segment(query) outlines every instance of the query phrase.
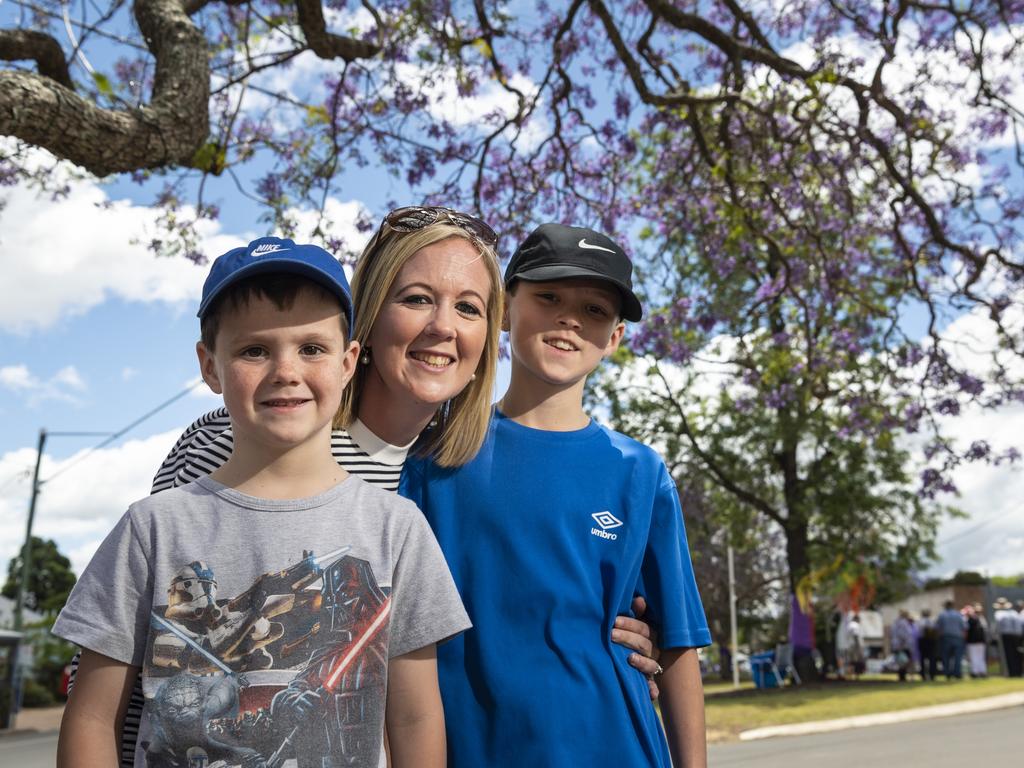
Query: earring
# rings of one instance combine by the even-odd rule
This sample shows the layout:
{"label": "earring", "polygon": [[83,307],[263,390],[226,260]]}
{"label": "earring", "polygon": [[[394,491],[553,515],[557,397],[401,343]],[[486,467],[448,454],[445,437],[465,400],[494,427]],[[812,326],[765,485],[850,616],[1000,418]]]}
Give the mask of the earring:
{"label": "earring", "polygon": [[360,356],[359,361],[362,365],[368,365],[370,362],[370,349],[365,347]]}
{"label": "earring", "polygon": [[471,381],[475,381],[476,379],[477,378],[475,373],[473,373],[470,378]]}

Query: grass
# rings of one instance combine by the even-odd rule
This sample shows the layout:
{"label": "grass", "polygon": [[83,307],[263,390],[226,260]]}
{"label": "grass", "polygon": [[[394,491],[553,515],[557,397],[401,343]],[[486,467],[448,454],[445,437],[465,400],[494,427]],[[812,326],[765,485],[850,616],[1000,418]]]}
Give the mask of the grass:
{"label": "grass", "polygon": [[733,741],[741,731],[764,726],[806,722],[921,707],[1024,691],[1024,679],[993,678],[973,680],[898,683],[893,676],[863,676],[859,681],[831,681],[777,689],[756,690],[748,685],[734,691],[730,684],[714,683],[706,687],[705,699],[708,741]]}

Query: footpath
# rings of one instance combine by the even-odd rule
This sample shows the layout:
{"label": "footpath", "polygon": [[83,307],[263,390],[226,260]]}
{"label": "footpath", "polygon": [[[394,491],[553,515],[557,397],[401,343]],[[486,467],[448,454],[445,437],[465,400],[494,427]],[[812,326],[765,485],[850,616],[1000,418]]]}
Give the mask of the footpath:
{"label": "footpath", "polygon": [[15,717],[14,728],[0,729],[0,739],[5,737],[30,733],[38,733],[53,732],[58,731],[63,713],[64,705],[51,707],[22,709]]}
{"label": "footpath", "polygon": [[850,717],[763,727],[740,732],[739,737],[740,741],[748,741],[783,736],[803,735],[906,722],[981,712],[1007,708],[1024,706],[1024,692],[1019,692],[946,704],[855,716]]}

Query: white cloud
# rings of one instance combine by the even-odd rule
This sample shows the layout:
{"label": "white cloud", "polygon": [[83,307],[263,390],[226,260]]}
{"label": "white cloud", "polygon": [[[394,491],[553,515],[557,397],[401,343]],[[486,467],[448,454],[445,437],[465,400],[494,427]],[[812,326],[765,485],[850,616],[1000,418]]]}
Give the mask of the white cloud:
{"label": "white cloud", "polygon": [[[356,225],[357,221],[367,213],[366,206],[358,201],[342,202],[330,197],[326,203],[322,214],[317,211],[307,211],[291,210],[290,214],[296,223],[296,239],[300,241],[305,240],[313,240],[313,234],[317,229],[331,233],[332,237],[340,239],[351,249],[358,254],[369,240],[373,233],[360,231]],[[350,278],[352,271],[346,269]]]}
{"label": "white cloud", "polygon": [[190,398],[212,401],[204,405],[204,407],[214,408],[223,404],[221,395],[214,393],[207,384],[203,381],[201,376],[197,376],[183,383],[182,388],[191,388],[189,395]]}
{"label": "white cloud", "polygon": [[[34,191],[18,186],[5,193],[7,205],[0,214],[0,269],[5,277],[0,283],[0,331],[24,333],[47,328],[64,318],[79,315],[115,296],[129,301],[177,303],[197,301],[206,271],[181,258],[156,258],[142,245],[130,241],[143,236],[145,225],[153,226],[155,212],[124,200],[109,202],[103,189],[92,181],[72,181],[67,198],[43,205]],[[216,244],[215,225],[208,225],[209,244]]]}
{"label": "white cloud", "polygon": [[34,378],[31,374],[26,365],[6,366],[0,369],[0,385],[12,390],[17,391],[24,390],[32,388],[35,382]]}
{"label": "white cloud", "polygon": [[[197,305],[208,269],[181,258],[157,258],[138,241],[148,241],[147,233],[156,231],[156,211],[124,200],[109,201],[103,188],[93,181],[71,179],[67,198],[46,203],[32,190],[18,186],[5,193],[6,206],[0,212],[0,304],[0,332],[24,334],[44,330],[63,319],[82,314],[112,298],[144,303],[157,302],[191,308]],[[354,223],[364,206],[357,201],[343,202],[331,199],[325,204],[325,218],[331,232],[344,237],[354,248],[363,244],[370,235],[359,232]],[[219,254],[254,239],[254,233],[232,235],[221,232],[219,223],[200,223],[201,247],[208,254]],[[318,220],[318,214],[292,210],[293,217],[299,222],[297,239],[310,238]],[[28,375],[14,367],[3,374],[0,384],[12,389]],[[64,371],[56,383],[64,389],[77,389],[73,371]],[[62,173],[63,164],[55,163],[55,173]]]}
{"label": "white cloud", "polygon": [[59,370],[54,376],[52,380],[55,385],[66,386],[72,389],[80,390],[84,390],[86,386],[84,381],[74,366],[68,366]]}
{"label": "white cloud", "polygon": [[[947,576],[958,570],[972,570],[993,575],[1011,575],[1024,572],[1024,473],[1024,467],[1004,463],[997,466],[977,462],[959,467],[952,475],[961,495],[952,503],[968,514],[966,518],[946,521],[941,528],[938,547],[940,560],[929,570]],[[997,446],[1018,445],[1024,428],[1024,406],[1015,406],[988,412],[972,408],[956,419],[947,419],[945,425],[948,434],[964,446],[975,440],[986,440]]]}
{"label": "white cloud", "polygon": [[[956,37],[956,48],[924,51],[917,46],[916,31],[911,23],[901,24],[901,35],[895,58],[884,68],[883,81],[888,93],[901,93],[910,88],[912,98],[921,98],[936,112],[949,112],[952,116],[953,136],[973,135],[968,123],[978,113],[972,99],[978,92],[978,77],[973,68],[966,66],[964,52],[971,49],[972,44],[962,33]],[[989,56],[986,66],[986,74],[990,82],[1006,79],[1013,84],[1009,92],[1003,95],[1007,103],[1017,110],[1024,109],[1024,83],[1019,76],[1020,56],[1013,50],[1023,28],[987,30],[984,43]],[[824,41],[822,49],[841,52],[845,60],[860,58],[864,63],[851,73],[858,80],[869,84],[883,55],[883,50],[853,33]],[[818,49],[805,39],[786,48],[781,54],[808,69],[818,66]],[[1015,141],[1012,124],[999,134],[986,137],[972,148],[1012,147]],[[846,91],[841,91],[845,100],[844,114],[855,115],[856,104]],[[979,169],[970,167],[965,173],[977,176]]]}
{"label": "white cloud", "polygon": [[31,372],[25,363],[0,367],[0,386],[24,397],[27,404],[32,407],[46,401],[61,401],[76,404],[81,402],[75,393],[84,391],[88,386],[74,366],[67,366],[59,370],[48,379],[43,379]]}
{"label": "white cloud", "polygon": [[[78,462],[84,451],[58,462],[48,455],[42,457],[40,476],[44,481],[53,476],[52,482],[43,482],[38,498],[34,527],[34,535],[54,539],[62,552],[71,557],[75,573],[80,573],[103,538],[131,503],[148,494],[153,475],[181,432],[177,429],[142,439],[129,441],[117,447],[99,450]],[[1,566],[16,554],[24,539],[31,470],[36,458],[35,449],[25,448],[0,455],[0,561]],[[67,471],[55,476],[65,466]]]}
{"label": "white cloud", "polygon": [[139,370],[130,366],[122,368],[121,375],[121,379],[124,381],[130,381],[137,377],[140,372]]}
{"label": "white cloud", "polygon": [[[489,126],[514,114],[518,107],[518,97],[495,80],[483,82],[474,95],[460,95],[457,80],[449,75],[438,76],[435,70],[417,64],[413,61],[394,64],[372,60],[361,63],[368,69],[394,66],[395,74],[408,88],[427,97],[426,111],[434,120],[446,120],[456,127],[467,129]],[[269,68],[258,74],[250,82],[259,89],[234,87],[234,92],[242,94],[243,113],[268,117],[277,130],[300,129],[308,115],[301,108],[278,109],[279,100],[270,94],[286,94],[293,98],[315,105],[322,103],[326,95],[322,85],[325,79],[338,76],[336,62],[319,58],[311,51],[305,51],[284,65]],[[329,28],[344,34],[357,34],[374,26],[374,20],[363,8],[354,13],[345,11],[329,13]],[[536,110],[517,138],[512,128],[506,131],[505,138],[510,141],[514,138],[521,149],[533,147],[549,132],[549,123],[543,110]],[[287,30],[278,30],[251,47],[247,53],[258,61],[266,54],[290,49],[293,44]],[[515,71],[508,79],[508,85],[522,93],[528,100],[536,97],[538,85],[527,76]],[[380,98],[389,99],[395,90],[382,73]],[[420,45],[431,46],[432,42],[424,38]]]}

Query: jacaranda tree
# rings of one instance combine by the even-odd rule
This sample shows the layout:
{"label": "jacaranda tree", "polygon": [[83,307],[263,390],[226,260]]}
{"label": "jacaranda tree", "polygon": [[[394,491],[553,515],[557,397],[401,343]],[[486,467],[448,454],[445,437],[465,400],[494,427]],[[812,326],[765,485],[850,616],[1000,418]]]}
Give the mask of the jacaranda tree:
{"label": "jacaranda tree", "polygon": [[[152,242],[154,250],[204,257],[192,225],[243,195],[262,206],[276,228],[288,233],[298,210],[326,211],[329,199],[359,196],[350,172],[396,175],[420,197],[477,209],[511,240],[542,219],[587,222],[618,234],[634,252],[652,312],[632,345],[640,364],[665,373],[664,418],[651,417],[723,491],[783,529],[794,589],[829,548],[916,563],[929,552],[938,494],[951,489],[949,472],[960,460],[1003,458],[984,442],[959,447],[943,433],[942,420],[972,403],[993,408],[1019,398],[1022,189],[1023,2],[659,0],[547,0],[534,5],[490,0],[353,1],[279,0],[14,0],[0,8],[0,121],[2,182],[53,185],[50,168],[29,150],[40,147],[94,175],[128,174],[153,188],[169,234]],[[993,329],[970,358],[943,336],[952,319],[981,312]],[[929,463],[918,480],[910,476],[906,435],[918,435]],[[316,234],[330,247],[343,248],[326,216]],[[725,371],[712,387],[694,387],[709,365]]]}

